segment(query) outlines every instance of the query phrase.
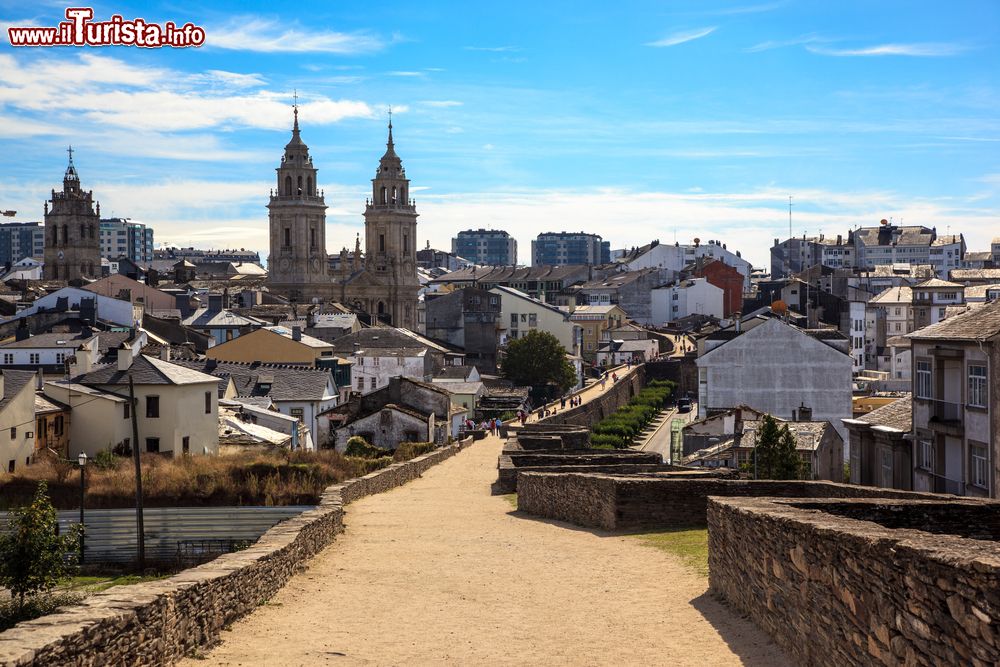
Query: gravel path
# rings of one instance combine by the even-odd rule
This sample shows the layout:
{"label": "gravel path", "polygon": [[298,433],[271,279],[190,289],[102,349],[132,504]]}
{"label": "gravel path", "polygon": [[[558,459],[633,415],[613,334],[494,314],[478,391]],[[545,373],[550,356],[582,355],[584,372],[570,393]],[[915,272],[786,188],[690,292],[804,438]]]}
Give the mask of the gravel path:
{"label": "gravel path", "polygon": [[643,545],[635,538],[610,535],[531,518],[514,512],[508,498],[489,495],[502,442],[492,436],[430,470],[420,479],[384,494],[365,498],[347,507],[347,530],[269,602],[222,634],[224,641],[202,659],[185,661],[184,665],[390,665],[413,664],[495,665],[613,665],[633,664],[706,665],[748,664],[772,666],[786,664],[784,656],[751,625],[735,616],[706,595],[707,581],[682,565],[673,555]]}

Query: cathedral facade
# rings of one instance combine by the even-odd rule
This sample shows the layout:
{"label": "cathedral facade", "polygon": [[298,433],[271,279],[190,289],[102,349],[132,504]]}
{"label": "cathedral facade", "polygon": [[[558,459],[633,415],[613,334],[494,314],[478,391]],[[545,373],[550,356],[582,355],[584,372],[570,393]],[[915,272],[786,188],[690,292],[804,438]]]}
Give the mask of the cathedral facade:
{"label": "cathedral facade", "polygon": [[101,272],[100,235],[99,231],[100,205],[94,202],[92,191],[83,191],[72,158],[72,147],[69,151],[69,163],[64,176],[62,192],[51,191],[51,200],[46,202],[44,215],[45,245],[43,274],[45,279],[66,281],[84,278],[100,278]]}
{"label": "cathedral facade", "polygon": [[270,225],[269,285],[272,290],[298,303],[319,302],[335,300],[372,319],[396,326],[412,329],[416,327],[419,284],[416,268],[416,224],[418,215],[414,203],[409,197],[409,181],[394,146],[391,120],[388,129],[387,146],[372,180],[372,194],[365,207],[365,248],[362,262],[360,238],[355,245],[354,262],[347,262],[347,248],[342,249],[339,270],[331,275],[325,245],[325,204],[322,192],[316,192],[316,170],[300,136],[296,109],[292,136],[278,169],[277,190],[272,192],[269,205]]}

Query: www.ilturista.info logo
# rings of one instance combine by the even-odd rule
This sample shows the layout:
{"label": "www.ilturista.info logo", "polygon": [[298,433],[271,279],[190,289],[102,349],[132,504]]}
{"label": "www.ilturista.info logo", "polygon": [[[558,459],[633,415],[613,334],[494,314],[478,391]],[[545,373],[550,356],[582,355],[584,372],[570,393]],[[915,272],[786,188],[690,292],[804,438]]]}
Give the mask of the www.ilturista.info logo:
{"label": "www.ilturista.info logo", "polygon": [[205,43],[205,30],[189,22],[180,27],[170,20],[162,25],[147,22],[140,18],[126,20],[120,15],[112,15],[109,21],[93,22],[94,10],[88,7],[72,7],[65,10],[66,21],[62,21],[55,27],[8,27],[8,37],[12,46],[18,47],[39,46],[134,46],[146,48],[171,47],[175,48],[198,47]]}

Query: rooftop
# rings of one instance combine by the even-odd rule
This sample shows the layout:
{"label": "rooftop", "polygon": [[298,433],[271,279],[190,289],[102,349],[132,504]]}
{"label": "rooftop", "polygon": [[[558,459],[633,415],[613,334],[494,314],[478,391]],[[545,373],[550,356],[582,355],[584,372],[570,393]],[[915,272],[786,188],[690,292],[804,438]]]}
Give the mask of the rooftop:
{"label": "rooftop", "polygon": [[166,362],[146,355],[137,355],[128,370],[119,370],[117,364],[104,365],[74,378],[74,382],[81,384],[96,385],[127,385],[131,376],[138,385],[176,385],[197,384],[209,382],[217,383],[218,378],[177,363]]}
{"label": "rooftop", "polygon": [[925,339],[941,339],[981,341],[1000,334],[1000,301],[994,301],[977,308],[958,314],[924,328],[908,334],[909,338],[918,340]]}
{"label": "rooftop", "polygon": [[878,426],[887,429],[907,433],[912,430],[912,397],[908,395],[872,411],[860,417],[856,421],[865,423],[874,427]]}

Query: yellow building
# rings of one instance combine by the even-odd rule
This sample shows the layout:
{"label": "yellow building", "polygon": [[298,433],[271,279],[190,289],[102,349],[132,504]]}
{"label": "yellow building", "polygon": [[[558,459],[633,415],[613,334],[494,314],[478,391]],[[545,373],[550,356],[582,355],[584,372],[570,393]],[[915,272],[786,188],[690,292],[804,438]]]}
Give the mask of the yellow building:
{"label": "yellow building", "polygon": [[333,345],[302,333],[298,327],[271,326],[258,329],[210,348],[206,352],[206,358],[224,361],[250,363],[254,362],[307,364],[315,367],[317,359],[334,357]]}
{"label": "yellow building", "polygon": [[615,304],[609,305],[585,305],[564,307],[569,313],[570,320],[582,328],[582,355],[586,361],[594,361],[600,343],[608,339],[605,335],[605,331],[620,327],[627,319],[627,313],[619,306]]}

